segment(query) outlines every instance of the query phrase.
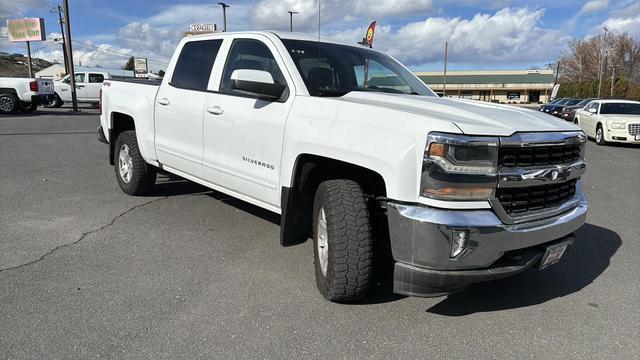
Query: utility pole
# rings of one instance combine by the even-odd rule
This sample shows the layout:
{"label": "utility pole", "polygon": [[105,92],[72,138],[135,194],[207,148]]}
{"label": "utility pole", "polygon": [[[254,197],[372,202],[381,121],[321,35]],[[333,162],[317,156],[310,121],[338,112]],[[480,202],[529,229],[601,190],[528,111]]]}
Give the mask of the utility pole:
{"label": "utility pole", "polygon": [[612,74],[611,81],[610,96],[611,100],[613,97],[614,85],[615,75],[615,71],[616,65],[612,66]]}
{"label": "utility pole", "polygon": [[223,14],[223,32],[227,32],[227,24],[226,9],[231,6],[223,2],[220,2],[217,4],[222,6]]}
{"label": "utility pole", "polygon": [[[608,50],[609,49],[605,49],[604,54],[601,54],[601,58],[600,59],[601,63],[600,66],[600,70],[598,86],[597,97],[600,98],[601,94],[601,86],[604,69],[605,63],[605,58],[607,54]],[[605,27],[603,27],[604,31],[604,38],[605,46],[608,46],[607,41],[607,35],[608,29],[605,25]]]}
{"label": "utility pole", "polygon": [[71,88],[73,112],[78,112],[78,105],[76,91],[75,75],[73,62],[72,45],[71,28],[70,30],[69,11],[68,0],[64,0],[64,13],[65,17],[64,20],[66,31],[67,37],[65,42],[65,46],[69,67],[70,84]]}
{"label": "utility pole", "polygon": [[318,41],[320,41],[321,22],[321,0],[318,0]]}
{"label": "utility pole", "polygon": [[300,12],[294,11],[288,11],[288,12],[290,16],[290,32],[293,32],[293,21],[292,23],[293,16],[294,14],[298,14]]}
{"label": "utility pole", "polygon": [[57,11],[59,19],[59,22],[62,40],[63,56],[64,61],[65,73],[69,74],[69,69],[67,57],[67,54],[65,50],[65,39],[64,22],[62,18],[63,9],[61,5],[57,4],[57,8],[52,11]]}
{"label": "utility pole", "polygon": [[446,80],[447,72],[448,52],[448,42],[445,42],[444,64],[443,83],[443,97],[446,97]]}
{"label": "utility pole", "polygon": [[29,78],[32,78],[33,76],[33,70],[32,65],[31,52],[30,41],[26,41],[27,50],[28,60],[28,70]]}

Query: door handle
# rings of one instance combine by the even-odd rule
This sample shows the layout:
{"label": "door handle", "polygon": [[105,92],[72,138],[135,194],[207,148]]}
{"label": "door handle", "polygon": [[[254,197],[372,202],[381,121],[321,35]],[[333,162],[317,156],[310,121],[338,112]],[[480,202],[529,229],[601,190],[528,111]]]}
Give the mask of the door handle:
{"label": "door handle", "polygon": [[207,112],[208,112],[215,115],[222,115],[223,113],[223,109],[219,106],[210,106],[207,108]]}
{"label": "door handle", "polygon": [[86,86],[83,85],[76,85],[77,88],[82,88]]}
{"label": "door handle", "polygon": [[161,105],[165,106],[170,104],[170,101],[166,98],[161,98],[157,100],[157,103]]}

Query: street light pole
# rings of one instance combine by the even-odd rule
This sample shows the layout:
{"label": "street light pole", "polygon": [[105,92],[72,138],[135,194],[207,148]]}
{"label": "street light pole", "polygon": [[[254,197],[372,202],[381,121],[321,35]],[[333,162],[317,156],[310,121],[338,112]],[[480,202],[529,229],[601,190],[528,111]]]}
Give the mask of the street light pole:
{"label": "street light pole", "polygon": [[293,25],[292,21],[293,17],[294,14],[298,14],[300,12],[294,11],[288,11],[288,12],[290,16],[290,32],[293,32]]}
{"label": "street light pole", "polygon": [[227,24],[226,9],[231,6],[223,2],[219,2],[218,5],[222,6],[223,14],[223,32],[227,32]]}
{"label": "street light pole", "polygon": [[446,97],[446,81],[447,71],[448,51],[448,42],[445,42],[444,64],[443,83],[443,97]]}

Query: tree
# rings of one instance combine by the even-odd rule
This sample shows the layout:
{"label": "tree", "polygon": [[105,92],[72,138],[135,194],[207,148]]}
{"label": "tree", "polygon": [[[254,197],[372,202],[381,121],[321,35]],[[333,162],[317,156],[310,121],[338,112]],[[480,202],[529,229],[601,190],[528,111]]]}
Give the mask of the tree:
{"label": "tree", "polygon": [[561,84],[559,96],[576,97],[592,97],[597,96],[598,82],[602,71],[601,97],[609,96],[613,77],[613,92],[615,97],[635,98],[640,82],[640,43],[627,34],[608,33],[604,35],[598,35],[590,38],[578,39],[571,42],[567,53],[561,57],[559,80]]}
{"label": "tree", "polygon": [[135,67],[135,61],[133,56],[131,56],[123,67],[123,68],[121,69],[126,70],[134,71]]}

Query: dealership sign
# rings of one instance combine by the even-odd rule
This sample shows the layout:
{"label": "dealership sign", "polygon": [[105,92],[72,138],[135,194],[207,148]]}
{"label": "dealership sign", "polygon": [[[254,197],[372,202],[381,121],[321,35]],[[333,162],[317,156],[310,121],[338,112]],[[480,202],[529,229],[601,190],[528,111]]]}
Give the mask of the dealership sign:
{"label": "dealership sign", "polygon": [[9,41],[14,42],[37,41],[42,41],[46,40],[44,21],[44,18],[25,18],[21,19],[7,19],[7,28]]}
{"label": "dealership sign", "polygon": [[199,32],[211,32],[216,31],[216,26],[217,25],[213,24],[201,23],[203,24],[191,24],[190,27],[190,32],[196,33]]}
{"label": "dealership sign", "polygon": [[147,59],[145,58],[135,58],[134,61],[134,73],[135,77],[147,77],[148,75],[148,68]]}

